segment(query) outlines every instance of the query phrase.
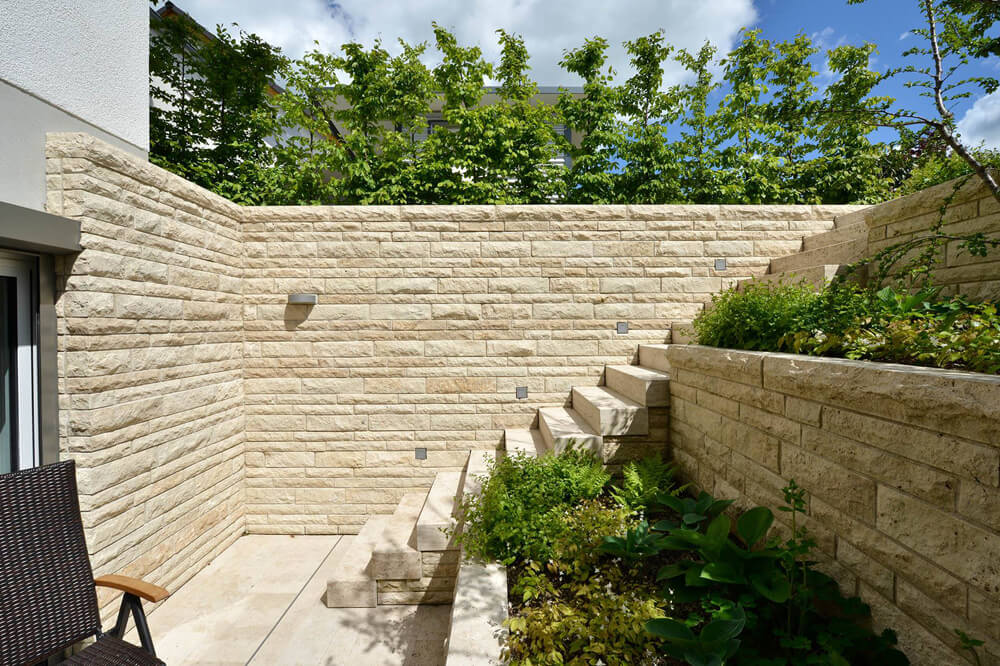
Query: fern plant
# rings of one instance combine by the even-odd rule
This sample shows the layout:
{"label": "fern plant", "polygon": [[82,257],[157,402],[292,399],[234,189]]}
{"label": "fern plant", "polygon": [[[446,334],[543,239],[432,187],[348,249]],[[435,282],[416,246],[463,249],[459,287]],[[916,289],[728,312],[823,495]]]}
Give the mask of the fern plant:
{"label": "fern plant", "polygon": [[663,493],[676,495],[687,486],[677,487],[674,482],[677,467],[665,461],[657,454],[638,461],[631,461],[623,467],[623,482],[621,487],[614,486],[609,493],[619,505],[631,512],[644,513],[657,496]]}

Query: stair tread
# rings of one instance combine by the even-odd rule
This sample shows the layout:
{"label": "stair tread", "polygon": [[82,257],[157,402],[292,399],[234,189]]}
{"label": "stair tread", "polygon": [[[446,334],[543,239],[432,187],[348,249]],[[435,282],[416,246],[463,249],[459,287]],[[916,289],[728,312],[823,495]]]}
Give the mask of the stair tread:
{"label": "stair tread", "polygon": [[417,549],[421,551],[434,551],[455,549],[454,538],[442,531],[454,529],[456,523],[455,516],[458,496],[461,491],[464,474],[460,472],[438,472],[416,521]]}
{"label": "stair tread", "polygon": [[646,407],[664,407],[669,405],[669,373],[643,366],[623,365],[608,365],[605,370],[605,384],[613,390]]}
{"label": "stair tread", "polygon": [[585,386],[583,387],[573,387],[573,391],[582,395],[590,402],[596,406],[603,408],[635,410],[643,409],[643,406],[621,394],[614,391],[604,386]]}
{"label": "stair tread", "polygon": [[803,239],[803,250],[806,251],[822,248],[857,239],[863,238],[867,239],[868,233],[868,229],[866,224],[862,222],[836,228],[836,229],[811,236],[808,236]]}
{"label": "stair tread", "polygon": [[426,500],[427,492],[412,492],[404,495],[399,502],[395,511],[387,521],[380,538],[376,544],[371,557],[371,576],[377,580],[413,580],[421,578],[421,553],[417,550],[416,529],[418,519]]}
{"label": "stair tread", "polygon": [[505,429],[504,433],[505,441],[505,448],[507,452],[521,452],[529,456],[537,456],[542,455],[547,452],[548,448],[543,436],[538,429]]}
{"label": "stair tread", "polygon": [[604,386],[573,387],[573,407],[593,429],[603,436],[643,435],[648,433],[648,413],[645,407],[624,395]]}
{"label": "stair tread", "polygon": [[798,284],[804,282],[819,287],[834,278],[841,268],[842,264],[821,264],[774,273],[770,273],[742,281],[738,284],[738,289],[742,291],[746,285],[757,283],[774,283],[783,282],[789,284]]}
{"label": "stair tread", "polygon": [[335,554],[329,569],[334,573],[328,579],[325,600],[326,605],[333,608],[354,607],[375,607],[377,603],[377,581],[371,576],[370,565],[374,549],[380,538],[390,517],[389,515],[376,515],[370,517],[357,535],[353,537],[346,548]]}
{"label": "stair tread", "polygon": [[644,366],[632,365],[612,365],[607,368],[642,379],[646,381],[669,381],[670,377],[668,373]]}
{"label": "stair tread", "polygon": [[572,408],[554,407],[544,407],[538,409],[540,418],[544,417],[551,433],[555,436],[567,436],[578,434],[594,437],[600,437],[579,413]]}
{"label": "stair tread", "polygon": [[862,259],[867,250],[867,235],[865,237],[814,249],[773,259],[770,264],[770,273],[786,272],[797,269],[822,265],[850,263]]}

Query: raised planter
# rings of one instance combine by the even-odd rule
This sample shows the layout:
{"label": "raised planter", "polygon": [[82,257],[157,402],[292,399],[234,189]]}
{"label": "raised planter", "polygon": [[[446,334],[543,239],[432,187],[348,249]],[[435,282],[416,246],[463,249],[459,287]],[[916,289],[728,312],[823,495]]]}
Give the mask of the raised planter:
{"label": "raised planter", "polygon": [[736,351],[692,345],[671,345],[666,352],[671,371],[671,447],[684,476],[715,495],[775,507],[782,503],[780,488],[792,477],[810,493],[808,527],[827,561],[822,565],[848,592],[856,590],[872,608],[876,620],[894,628],[913,663],[958,663],[964,658],[953,630],[957,628],[988,642],[984,649],[995,659],[1000,653],[1000,625],[995,621],[1000,595],[1000,377],[902,365],[769,353]]}

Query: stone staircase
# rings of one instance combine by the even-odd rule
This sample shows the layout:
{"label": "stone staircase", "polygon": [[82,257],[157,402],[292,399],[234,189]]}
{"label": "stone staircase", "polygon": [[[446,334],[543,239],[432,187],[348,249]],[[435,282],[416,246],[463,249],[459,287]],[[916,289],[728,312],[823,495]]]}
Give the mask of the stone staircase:
{"label": "stone staircase", "polygon": [[[452,603],[460,564],[460,553],[454,537],[458,519],[459,499],[468,493],[478,493],[477,476],[482,475],[495,452],[472,451],[463,472],[438,472],[429,491],[404,494],[393,514],[372,516],[345,550],[340,551],[336,577],[328,581],[325,603],[330,607],[374,607],[378,605]],[[534,456],[563,451],[571,446],[592,452],[613,470],[628,460],[666,450],[668,437],[669,379],[665,345],[639,345],[639,365],[606,365],[603,386],[573,387],[568,407],[539,407],[537,414],[537,428],[505,430],[503,446],[499,454],[517,451]]]}
{"label": "stone staircase", "polygon": [[504,430],[505,451],[518,451],[531,455],[542,455],[549,452],[559,453],[571,447],[592,452],[612,468],[622,463],[666,448],[668,439],[669,401],[669,369],[666,358],[666,345],[639,345],[639,365],[610,365],[605,367],[603,386],[573,387],[569,406],[562,407],[542,407],[537,410],[537,428]]}
{"label": "stone staircase", "polygon": [[747,284],[765,282],[807,283],[819,287],[837,275],[845,265],[858,261],[867,255],[868,243],[868,229],[865,223],[863,209],[834,217],[834,230],[804,238],[801,252],[770,260],[769,273],[739,283],[738,289],[744,289]]}

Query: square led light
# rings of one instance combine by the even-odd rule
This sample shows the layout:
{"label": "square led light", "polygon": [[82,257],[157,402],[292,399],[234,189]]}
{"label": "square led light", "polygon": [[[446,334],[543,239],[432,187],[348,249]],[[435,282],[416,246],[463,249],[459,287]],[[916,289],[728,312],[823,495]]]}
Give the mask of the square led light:
{"label": "square led light", "polygon": [[722,271],[727,269],[727,261],[725,258],[715,259],[715,270]]}
{"label": "square led light", "polygon": [[515,390],[516,399],[526,399],[528,395],[528,388],[525,386],[517,386]]}
{"label": "square led light", "polygon": [[629,326],[628,322],[617,322],[616,329],[618,334],[627,334],[629,331]]}
{"label": "square led light", "polygon": [[427,448],[415,448],[415,459],[420,460],[427,460]]}

